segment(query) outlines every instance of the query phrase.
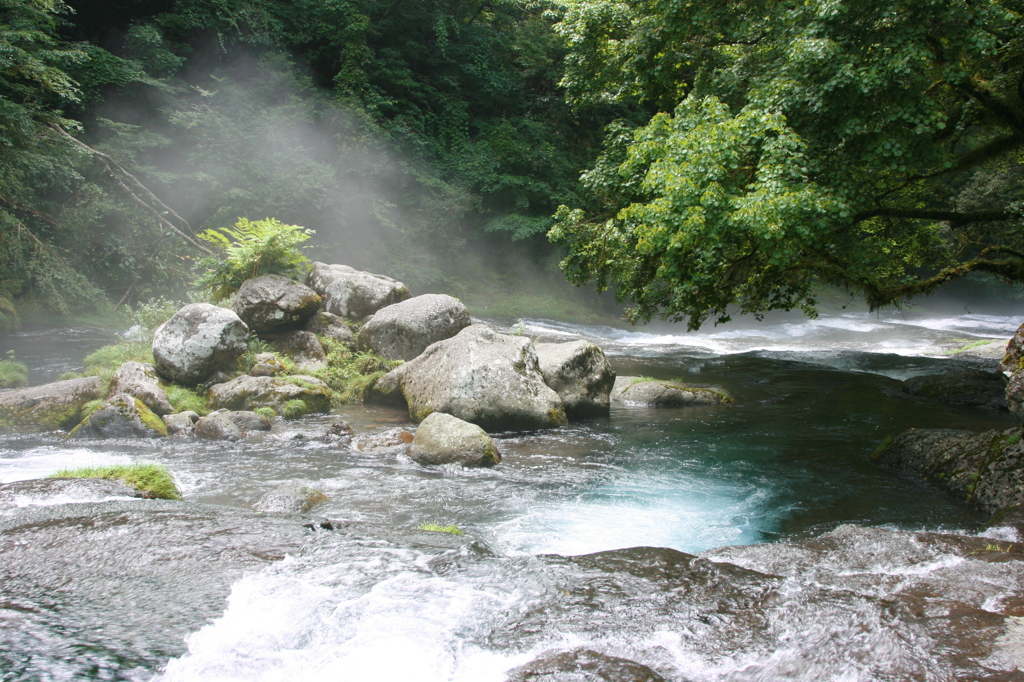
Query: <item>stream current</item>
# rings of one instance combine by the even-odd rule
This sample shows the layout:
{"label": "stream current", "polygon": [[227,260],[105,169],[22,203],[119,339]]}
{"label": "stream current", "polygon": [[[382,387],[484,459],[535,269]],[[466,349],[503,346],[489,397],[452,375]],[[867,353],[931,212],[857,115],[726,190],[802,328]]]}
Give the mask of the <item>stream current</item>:
{"label": "stream current", "polygon": [[[396,447],[373,447],[374,435],[397,427],[413,429],[405,412],[377,406],[348,406],[331,415],[277,422],[272,433],[237,443],[178,440],[61,442],[58,434],[4,436],[0,443],[0,483],[43,477],[60,468],[144,460],[167,464],[195,513],[170,503],[22,496],[0,514],[0,680],[501,680],[540,657],[581,648],[642,664],[664,680],[1024,680],[1024,563],[992,551],[1019,541],[1012,529],[982,529],[984,517],[924,484],[877,469],[868,456],[883,438],[909,428],[1008,429],[1016,423],[1008,413],[945,406],[900,396],[900,379],[995,363],[940,353],[974,339],[1010,337],[1024,318],[976,315],[904,317],[852,313],[813,320],[790,318],[687,334],[669,327],[662,333],[524,320],[522,332],[543,342],[585,337],[603,346],[617,372],[727,388],[736,399],[732,406],[660,409],[613,406],[610,416],[541,432],[494,434],[504,462],[491,470],[417,466]],[[18,334],[10,344],[31,369],[33,384],[54,380],[111,337],[94,329]],[[314,487],[330,497],[307,523],[246,511],[265,492],[294,482]],[[320,436],[340,416],[358,433],[353,448]],[[565,671],[521,679],[658,679]],[[465,536],[414,531],[422,523],[457,524]]]}

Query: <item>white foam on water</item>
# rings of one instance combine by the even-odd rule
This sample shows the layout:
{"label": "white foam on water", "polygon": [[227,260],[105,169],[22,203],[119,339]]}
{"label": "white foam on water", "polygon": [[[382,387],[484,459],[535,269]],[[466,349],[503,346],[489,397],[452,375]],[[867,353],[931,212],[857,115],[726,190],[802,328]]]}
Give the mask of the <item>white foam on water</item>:
{"label": "white foam on water", "polygon": [[44,478],[62,469],[71,468],[107,466],[129,464],[133,461],[130,456],[82,448],[66,448],[50,446],[41,446],[19,451],[0,449],[0,483],[8,483],[25,480]]}

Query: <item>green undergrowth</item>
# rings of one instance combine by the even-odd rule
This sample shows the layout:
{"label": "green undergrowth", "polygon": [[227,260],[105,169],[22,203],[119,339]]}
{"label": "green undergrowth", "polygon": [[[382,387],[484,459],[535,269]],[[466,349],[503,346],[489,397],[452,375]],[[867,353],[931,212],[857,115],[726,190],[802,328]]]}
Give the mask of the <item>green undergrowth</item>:
{"label": "green undergrowth", "polygon": [[281,411],[281,416],[287,419],[294,419],[305,415],[310,412],[310,407],[306,401],[301,399],[293,399],[286,402]]}
{"label": "green undergrowth", "polygon": [[0,388],[13,388],[26,385],[28,378],[28,366],[16,360],[15,355],[13,350],[8,350],[6,359],[0,361]]}
{"label": "green undergrowth", "polygon": [[174,409],[175,413],[189,411],[193,411],[200,415],[204,415],[208,413],[209,409],[206,404],[206,399],[202,394],[190,388],[172,384],[167,384],[164,387],[170,402]]}
{"label": "green undergrowth", "polygon": [[182,496],[174,482],[170,473],[164,465],[145,463],[135,463],[128,465],[118,465],[99,467],[86,467],[60,470],[50,476],[52,478],[98,478],[119,480],[138,489],[149,497],[158,499],[181,500]]}
{"label": "green undergrowth", "polygon": [[[147,340],[137,339],[133,340],[125,340],[116,344],[104,346],[86,357],[83,362],[85,369],[73,376],[98,376],[105,382],[109,383],[112,376],[123,363],[130,361],[153,363],[152,349],[151,342]],[[65,375],[67,379],[72,375]]]}
{"label": "green undergrowth", "polygon": [[419,530],[434,532],[441,532],[461,536],[465,533],[455,525],[440,525],[436,523],[423,523],[416,527]]}
{"label": "green undergrowth", "polygon": [[395,367],[402,365],[403,361],[390,361],[370,352],[361,352],[353,351],[343,344],[334,340],[320,337],[327,355],[327,367],[309,374],[325,382],[334,393],[333,402],[340,404],[360,403],[364,400],[368,391],[379,378]]}
{"label": "green undergrowth", "polygon": [[269,419],[272,419],[278,416],[277,411],[273,407],[267,406],[263,406],[253,409],[254,412]]}

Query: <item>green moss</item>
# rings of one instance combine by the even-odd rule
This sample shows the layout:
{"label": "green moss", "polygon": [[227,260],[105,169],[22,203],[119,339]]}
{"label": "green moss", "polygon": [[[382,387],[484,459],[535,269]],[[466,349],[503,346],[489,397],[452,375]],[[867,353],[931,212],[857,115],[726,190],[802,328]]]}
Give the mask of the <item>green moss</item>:
{"label": "green moss", "polygon": [[[973,341],[955,349],[942,353],[945,355],[951,355],[961,353],[976,348],[987,345],[1000,340],[1001,339],[982,339],[980,340]],[[954,341],[965,341],[968,339],[951,339]]]}
{"label": "green moss", "polygon": [[294,399],[289,401],[282,407],[282,416],[288,419],[297,418],[309,413],[310,408],[307,402],[301,399]]}
{"label": "green moss", "polygon": [[164,436],[168,435],[166,424],[161,417],[152,412],[140,399],[135,398],[134,401],[140,419],[144,426]]}
{"label": "green moss", "polygon": [[163,465],[144,463],[135,463],[128,465],[118,465],[103,467],[88,467],[72,469],[63,469],[51,475],[50,478],[97,478],[121,480],[125,483],[134,487],[152,498],[176,500],[181,500],[182,496],[168,470]]}
{"label": "green moss", "polygon": [[636,385],[636,384],[649,382],[658,381],[658,380],[652,377],[644,376],[640,376],[636,377],[633,377],[632,381],[630,382],[630,386]]}
{"label": "green moss", "polygon": [[170,402],[176,412],[193,411],[200,415],[206,415],[209,411],[204,396],[198,392],[190,388],[172,384],[164,387]]}
{"label": "green moss", "polygon": [[368,352],[355,352],[340,342],[319,336],[326,353],[327,367],[310,373],[328,385],[333,392],[332,400],[336,405],[363,402],[367,393],[379,378],[395,367],[402,365],[403,361],[390,361]]}
{"label": "green moss", "polygon": [[890,435],[886,436],[876,449],[872,452],[871,457],[873,459],[878,459],[893,442],[894,440],[894,436]]}
{"label": "green moss", "polygon": [[464,532],[455,525],[445,525],[443,526],[436,523],[422,523],[416,527],[418,530],[447,533],[460,536],[464,535]]}
{"label": "green moss", "polygon": [[23,386],[27,384],[28,376],[28,367],[23,363],[16,361],[14,350],[8,350],[6,360],[0,360],[0,388],[13,388]]}

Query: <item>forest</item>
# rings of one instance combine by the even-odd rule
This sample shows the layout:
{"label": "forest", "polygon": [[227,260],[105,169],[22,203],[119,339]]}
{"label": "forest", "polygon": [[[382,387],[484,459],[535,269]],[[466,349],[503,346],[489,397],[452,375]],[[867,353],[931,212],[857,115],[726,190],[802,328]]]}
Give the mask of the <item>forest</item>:
{"label": "forest", "polygon": [[378,269],[426,291],[441,287],[463,296],[478,287],[521,279],[527,263],[543,284],[566,278],[590,291],[611,289],[634,321],[662,317],[696,326],[741,312],[799,308],[813,315],[820,285],[844,286],[875,307],[896,304],[977,272],[1015,283],[1024,279],[1021,148],[1024,143],[1024,38],[1021,2],[854,1],[620,2],[609,0],[133,0],[115,3],[80,0],[1,0],[0,13],[0,324],[12,330],[26,312],[97,313],[186,290],[209,247],[195,235],[245,218],[273,218],[314,231],[309,258]]}

